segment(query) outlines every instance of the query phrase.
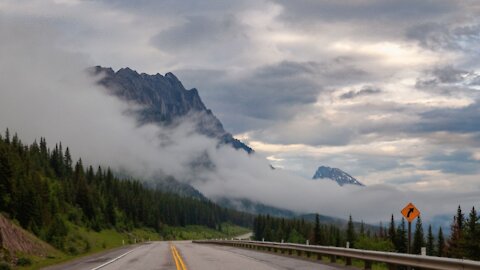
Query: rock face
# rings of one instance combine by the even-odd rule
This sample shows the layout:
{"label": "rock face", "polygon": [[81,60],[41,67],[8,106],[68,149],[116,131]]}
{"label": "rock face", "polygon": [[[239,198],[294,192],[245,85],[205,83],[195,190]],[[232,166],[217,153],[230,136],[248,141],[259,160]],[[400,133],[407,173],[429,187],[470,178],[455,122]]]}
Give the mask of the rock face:
{"label": "rock face", "polygon": [[364,186],[364,184],[363,184],[353,177],[345,172],[337,168],[333,168],[325,166],[320,166],[317,170],[313,177],[313,179],[328,179],[332,180],[336,182],[341,186],[349,184],[353,185]]}
{"label": "rock face", "polygon": [[22,253],[25,254],[41,256],[45,256],[54,251],[54,248],[35,237],[34,235],[26,231],[5,217],[0,213],[0,247],[7,250],[12,254]]}
{"label": "rock face", "polygon": [[138,119],[141,124],[152,123],[163,125],[170,125],[176,120],[186,117],[190,117],[195,120],[197,132],[210,137],[218,139],[220,143],[232,145],[236,149],[242,149],[249,153],[253,153],[252,149],[240,141],[236,139],[229,133],[225,131],[222,124],[215,116],[211,110],[207,109],[200,97],[198,92],[195,88],[187,90],[173,73],[167,73],[163,76],[159,74],[151,75],[143,73],[139,73],[129,68],[123,68],[115,72],[114,69],[97,66],[92,70],[95,75],[103,74],[103,76],[99,83],[105,86],[115,95],[125,101],[137,104],[142,106],[138,115]]}

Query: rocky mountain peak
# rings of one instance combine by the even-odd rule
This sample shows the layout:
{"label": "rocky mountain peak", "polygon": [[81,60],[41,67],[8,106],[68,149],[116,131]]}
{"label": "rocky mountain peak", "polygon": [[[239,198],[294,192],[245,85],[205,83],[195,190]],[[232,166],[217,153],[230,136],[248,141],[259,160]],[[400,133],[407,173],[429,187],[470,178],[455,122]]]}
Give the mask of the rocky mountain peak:
{"label": "rocky mountain peak", "polygon": [[326,166],[320,166],[315,173],[313,177],[313,179],[329,179],[334,181],[341,186],[349,184],[352,185],[364,186],[364,184],[363,184],[353,177],[347,173],[337,168],[333,168]]}
{"label": "rocky mountain peak", "polygon": [[231,134],[224,130],[223,125],[208,108],[204,104],[199,95],[198,90],[194,88],[189,90],[186,89],[181,82],[173,73],[169,72],[163,76],[158,73],[154,75],[150,75],[145,73],[139,73],[127,67],[120,69],[116,72],[112,69],[98,66],[92,70],[95,75],[102,74],[99,84],[103,85],[110,90],[112,94],[128,102],[132,102],[142,105],[142,109],[138,112],[138,119],[141,124],[152,123],[160,125],[170,125],[177,119],[184,117],[192,117],[197,122],[197,131],[200,133],[210,137],[219,139],[220,143],[232,145],[235,149],[242,149],[249,153],[254,152],[251,148],[234,138]]}

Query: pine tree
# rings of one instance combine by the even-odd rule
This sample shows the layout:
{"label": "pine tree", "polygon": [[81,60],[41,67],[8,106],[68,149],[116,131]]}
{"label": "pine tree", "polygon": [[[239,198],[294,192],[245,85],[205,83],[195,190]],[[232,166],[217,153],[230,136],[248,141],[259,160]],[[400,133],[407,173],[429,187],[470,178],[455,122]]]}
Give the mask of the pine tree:
{"label": "pine tree", "polygon": [[424,234],[423,229],[421,218],[420,215],[417,219],[415,231],[413,240],[412,253],[413,254],[420,254],[421,252],[421,248],[425,246]]}
{"label": "pine tree", "polygon": [[356,235],[354,226],[351,214],[349,217],[349,220],[347,226],[347,233],[346,231],[347,238],[346,240],[350,243],[350,247],[354,248],[354,244],[356,239]]}
{"label": "pine tree", "polygon": [[396,238],[396,230],[394,218],[394,217],[393,213],[391,216],[391,220],[388,233],[388,236],[390,240],[393,244],[395,244]]}
{"label": "pine tree", "polygon": [[315,217],[314,237],[314,243],[315,245],[319,245],[323,244],[322,241],[323,243],[321,236],[320,225],[319,214],[317,213]]}
{"label": "pine tree", "polygon": [[363,220],[361,221],[360,232],[360,236],[363,236],[361,237],[365,236],[365,224]]}
{"label": "pine tree", "polygon": [[464,227],[464,216],[460,206],[458,206],[457,213],[453,220],[451,227],[451,234],[449,239],[447,242],[447,256],[455,258],[462,258],[466,256],[464,248],[464,235],[463,231]]}
{"label": "pine tree", "polygon": [[379,227],[380,228],[379,231],[379,238],[383,239],[385,236],[384,231],[384,227],[382,222],[380,222]]}
{"label": "pine tree", "polygon": [[433,226],[429,225],[427,237],[426,249],[427,255],[432,256],[434,255],[434,239],[432,231],[432,227]]}
{"label": "pine tree", "polygon": [[5,140],[6,144],[10,144],[10,133],[8,127],[5,132]]}
{"label": "pine tree", "polygon": [[465,239],[465,247],[468,259],[480,260],[480,235],[479,218],[475,209],[473,206],[468,219],[466,228]]}
{"label": "pine tree", "polygon": [[405,222],[405,220],[402,216],[401,222],[397,228],[395,246],[396,250],[401,253],[407,253],[407,248],[408,244],[407,233]]}
{"label": "pine tree", "polygon": [[440,226],[438,233],[437,242],[437,256],[442,257],[444,256],[445,244],[445,242],[442,229]]}

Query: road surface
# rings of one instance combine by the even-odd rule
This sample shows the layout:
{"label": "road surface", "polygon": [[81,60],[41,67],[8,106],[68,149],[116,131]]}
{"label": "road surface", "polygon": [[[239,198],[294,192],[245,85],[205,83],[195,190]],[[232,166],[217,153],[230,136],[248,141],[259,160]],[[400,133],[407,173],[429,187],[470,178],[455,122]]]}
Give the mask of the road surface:
{"label": "road surface", "polygon": [[332,270],[345,269],[341,267],[335,267],[311,261],[297,259],[289,257],[233,247],[201,244],[194,244],[189,241],[174,241],[172,242],[154,242],[142,245],[125,248],[86,258],[81,259],[71,263],[48,268],[48,270],[116,270],[120,269],[139,270],[224,270],[291,270],[295,269],[302,270],[316,269],[325,270]]}

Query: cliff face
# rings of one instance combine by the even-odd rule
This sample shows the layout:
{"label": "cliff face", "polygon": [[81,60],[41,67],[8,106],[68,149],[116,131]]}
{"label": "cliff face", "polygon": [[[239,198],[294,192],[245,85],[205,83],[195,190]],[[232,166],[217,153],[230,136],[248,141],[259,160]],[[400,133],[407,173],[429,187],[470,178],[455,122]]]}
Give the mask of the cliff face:
{"label": "cliff face", "polygon": [[137,118],[141,124],[149,123],[153,123],[161,125],[169,125],[175,120],[183,117],[190,116],[194,118],[197,124],[196,128],[198,132],[207,136],[218,139],[220,143],[232,145],[236,149],[242,149],[249,153],[254,152],[251,148],[236,139],[229,133],[225,131],[222,124],[209,109],[206,108],[200,97],[198,92],[195,88],[187,90],[173,73],[166,73],[164,76],[159,74],[151,75],[143,73],[140,74],[129,68],[122,68],[116,72],[112,69],[98,66],[94,68],[94,74],[103,74],[103,78],[98,82],[107,87],[113,94],[126,101],[135,103],[143,106]]}

